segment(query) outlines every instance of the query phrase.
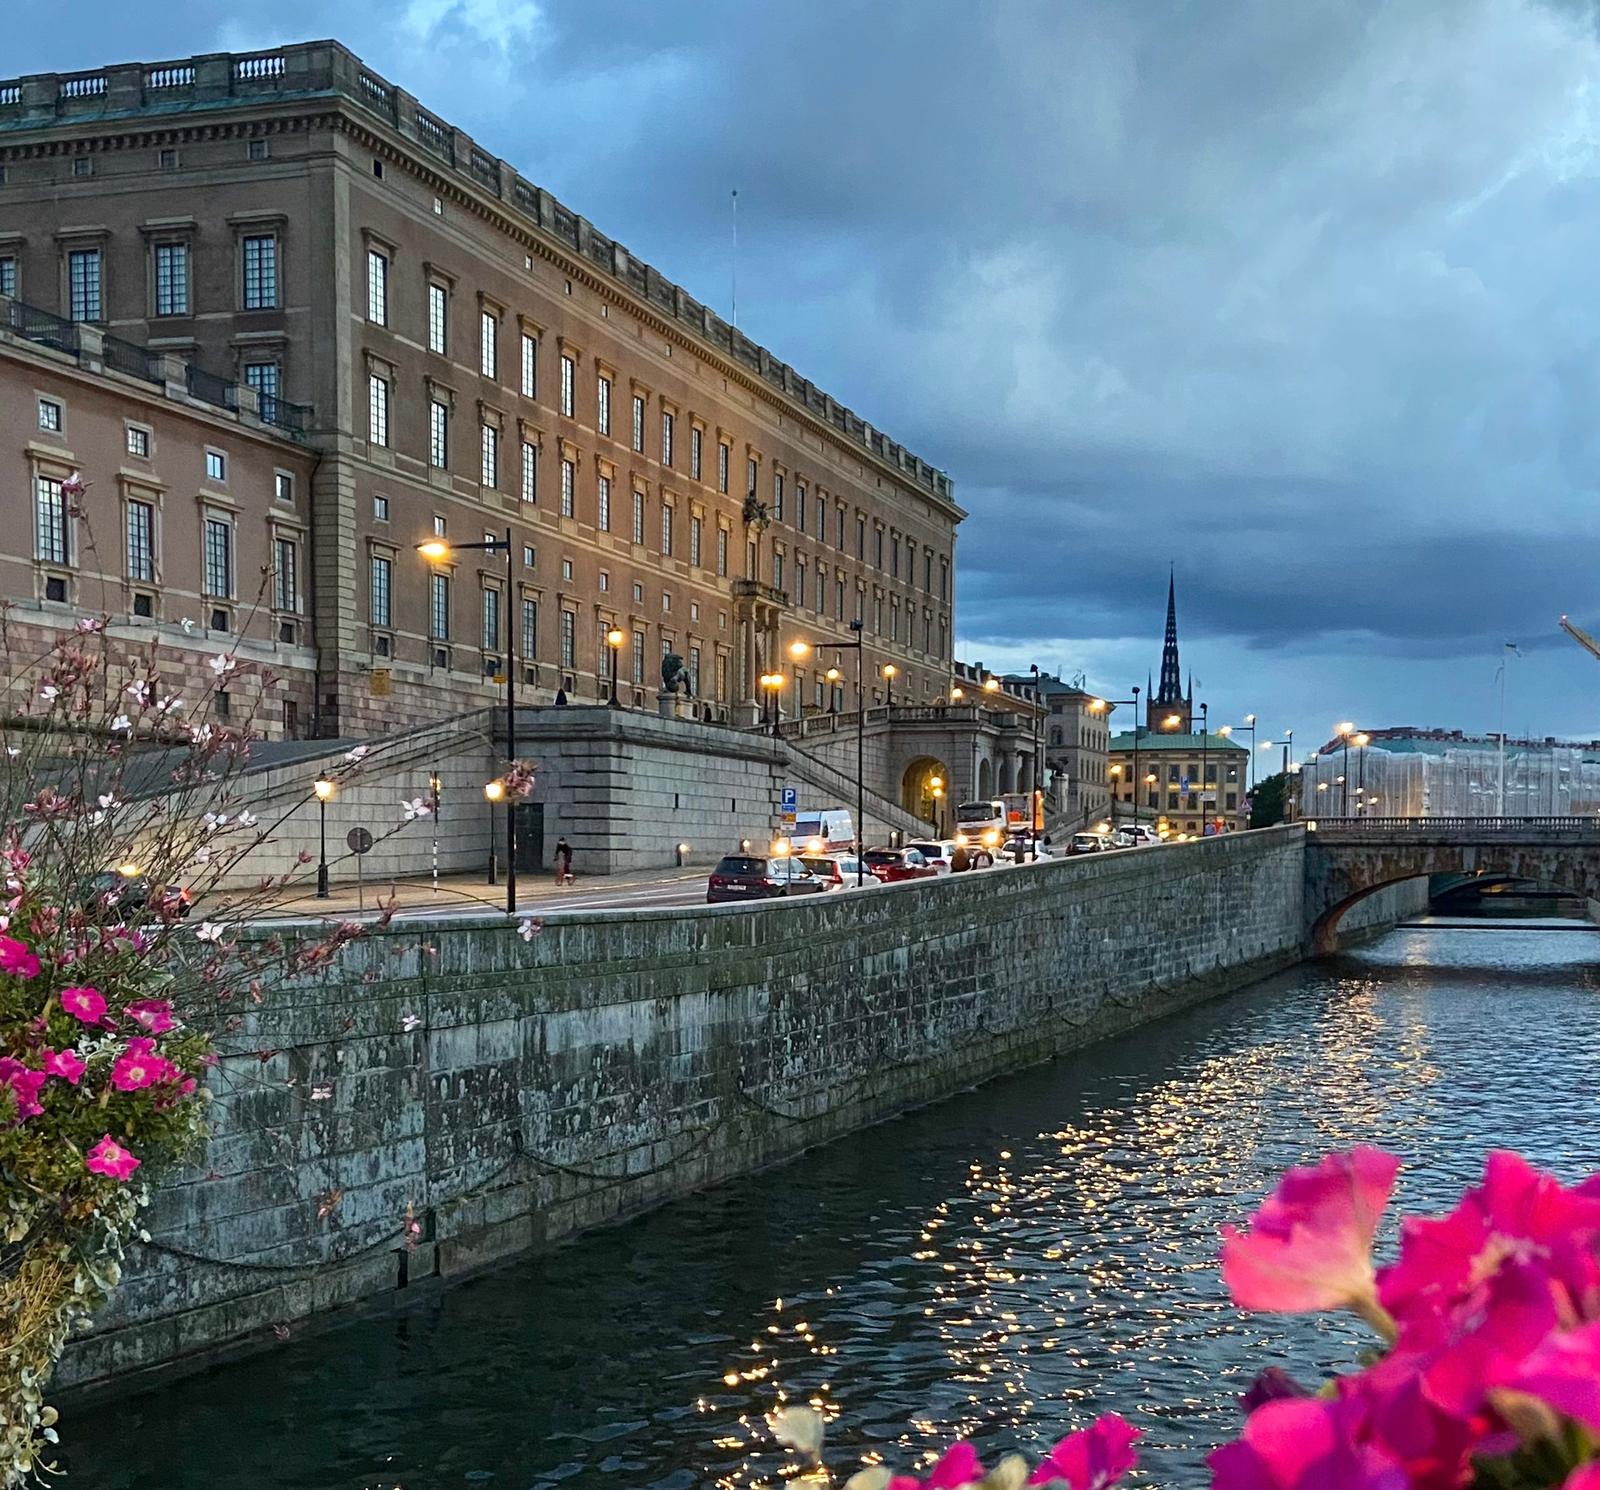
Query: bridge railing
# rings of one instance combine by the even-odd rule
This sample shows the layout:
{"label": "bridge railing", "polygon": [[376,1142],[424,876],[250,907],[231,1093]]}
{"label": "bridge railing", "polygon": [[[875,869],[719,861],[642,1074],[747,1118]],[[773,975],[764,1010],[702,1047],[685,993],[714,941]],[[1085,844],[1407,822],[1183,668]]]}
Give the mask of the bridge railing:
{"label": "bridge railing", "polygon": [[1357,817],[1351,816],[1319,817],[1314,820],[1317,836],[1350,835],[1382,837],[1411,836],[1420,837],[1441,833],[1467,833],[1488,836],[1506,836],[1530,833],[1600,839],[1600,817],[1551,815],[1518,817],[1472,816]]}

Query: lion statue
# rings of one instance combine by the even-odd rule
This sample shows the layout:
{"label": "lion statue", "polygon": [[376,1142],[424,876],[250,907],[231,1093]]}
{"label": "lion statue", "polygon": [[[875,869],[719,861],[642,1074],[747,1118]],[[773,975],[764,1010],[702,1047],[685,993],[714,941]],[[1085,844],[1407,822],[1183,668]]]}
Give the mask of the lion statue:
{"label": "lion statue", "polygon": [[668,652],[663,658],[661,668],[662,692],[692,696],[692,680],[682,656],[674,652]]}

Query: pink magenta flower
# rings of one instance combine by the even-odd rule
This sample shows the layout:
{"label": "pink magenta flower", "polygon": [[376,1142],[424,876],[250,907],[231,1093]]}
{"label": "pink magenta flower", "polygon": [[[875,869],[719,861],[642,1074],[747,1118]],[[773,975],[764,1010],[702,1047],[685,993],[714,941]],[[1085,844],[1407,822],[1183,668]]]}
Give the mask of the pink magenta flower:
{"label": "pink magenta flower", "polygon": [[1600,1463],[1591,1463],[1577,1469],[1562,1483],[1561,1490],[1600,1490]]}
{"label": "pink magenta flower", "polygon": [[1577,1299],[1600,1294],[1600,1263],[1596,1257],[1596,1242],[1600,1240],[1600,1196],[1593,1182],[1571,1189],[1535,1169],[1519,1155],[1502,1151],[1487,1156],[1483,1184],[1466,1192],[1456,1209],[1443,1217],[1410,1219],[1402,1225],[1399,1258],[1379,1277],[1379,1296],[1384,1307],[1402,1324],[1432,1317],[1464,1300],[1509,1259],[1538,1258]]}
{"label": "pink magenta flower", "polygon": [[176,1081],[180,1073],[173,1063],[153,1052],[153,1042],[147,1039],[135,1039],[128,1042],[128,1050],[115,1061],[111,1076],[111,1084],[117,1089],[125,1092],[141,1089],[161,1082]]}
{"label": "pink magenta flower", "polygon": [[1107,1413],[1100,1416],[1089,1428],[1075,1432],[1059,1441],[1029,1479],[1030,1485],[1061,1481],[1071,1490],[1111,1490],[1138,1461],[1134,1445],[1140,1435],[1138,1430],[1116,1413]]}
{"label": "pink magenta flower", "polygon": [[0,971],[24,979],[31,979],[39,975],[40,969],[39,959],[31,953],[23,942],[11,937],[0,937]]}
{"label": "pink magenta flower", "polygon": [[61,1008],[67,1013],[86,1025],[98,1025],[104,1017],[107,1007],[105,998],[94,987],[76,986],[62,989],[60,995]]}
{"label": "pink magenta flower", "polygon": [[962,1441],[953,1445],[940,1459],[927,1479],[921,1482],[910,1476],[896,1476],[890,1480],[887,1490],[958,1490],[982,1480],[984,1473],[975,1451],[970,1444]]}
{"label": "pink magenta flower", "polygon": [[124,1006],[123,1012],[151,1035],[158,1035],[175,1028],[171,1002],[163,999],[150,998],[131,1002]]}
{"label": "pink magenta flower", "polygon": [[1250,1415],[1241,1438],[1214,1451],[1207,1459],[1213,1473],[1212,1490],[1410,1490],[1413,1481],[1396,1461],[1375,1445],[1358,1443],[1359,1410],[1347,1401],[1307,1398],[1272,1401]]}
{"label": "pink magenta flower", "polygon": [[45,1071],[28,1068],[16,1058],[8,1056],[0,1059],[0,1087],[8,1087],[15,1095],[18,1121],[38,1115],[44,1110],[37,1098],[48,1077]]}
{"label": "pink magenta flower", "polygon": [[85,1158],[86,1169],[125,1183],[142,1163],[129,1150],[119,1145],[109,1134],[105,1134]]}
{"label": "pink magenta flower", "polygon": [[1508,1384],[1535,1397],[1593,1431],[1600,1431],[1600,1323],[1591,1323],[1564,1333],[1553,1334],[1525,1358]]}
{"label": "pink magenta flower", "polygon": [[86,1064],[71,1047],[59,1051],[49,1050],[45,1052],[44,1070],[50,1076],[64,1080],[73,1085],[77,1085],[86,1068]]}
{"label": "pink magenta flower", "polygon": [[1291,1169],[1254,1215],[1248,1235],[1225,1226],[1222,1254],[1223,1275],[1234,1301],[1242,1308],[1278,1312],[1301,1312],[1349,1307],[1369,1315],[1375,1310],[1375,1282],[1370,1250],[1381,1216],[1391,1194],[1399,1166],[1397,1158],[1371,1147],[1358,1147],[1348,1152],[1328,1155],[1318,1165]]}

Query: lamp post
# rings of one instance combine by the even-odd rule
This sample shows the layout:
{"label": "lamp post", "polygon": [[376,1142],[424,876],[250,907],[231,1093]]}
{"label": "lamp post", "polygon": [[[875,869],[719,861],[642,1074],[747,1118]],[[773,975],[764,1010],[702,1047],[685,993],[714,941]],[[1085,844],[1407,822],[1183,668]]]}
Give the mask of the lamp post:
{"label": "lamp post", "polygon": [[935,775],[929,778],[929,790],[934,803],[936,832],[942,837],[944,820],[943,809],[944,783],[941,776]]}
{"label": "lamp post", "polygon": [[1342,740],[1342,756],[1341,767],[1343,774],[1338,778],[1341,786],[1340,803],[1340,816],[1348,816],[1348,755],[1351,736],[1356,732],[1353,722],[1345,721],[1336,725],[1336,733]]}
{"label": "lamp post", "polygon": [[[1128,705],[1133,708],[1134,728],[1134,744],[1132,770],[1129,778],[1133,793],[1132,802],[1135,827],[1139,824],[1141,813],[1139,795],[1141,780],[1139,769],[1140,743],[1142,726],[1138,710],[1140,690],[1139,684],[1131,687],[1132,698],[1124,700],[1098,698],[1091,700],[1089,707],[1092,712],[1101,713],[1109,707]],[[1122,775],[1120,767],[1110,767],[1110,775]]]}
{"label": "lamp post", "polygon": [[[822,644],[838,652],[852,649],[856,654],[857,724],[856,731],[856,790],[855,849],[857,888],[864,883],[864,869],[861,856],[865,848],[864,740],[865,708],[863,664],[864,640],[864,622],[858,617],[849,623],[855,639],[849,642],[830,642]],[[809,654],[812,645],[798,640],[790,646],[791,655],[798,659]],[[841,670],[836,666],[828,670],[827,675],[831,682],[842,677]]]}
{"label": "lamp post", "polygon": [[1206,787],[1208,762],[1209,729],[1208,718],[1208,704],[1203,701],[1200,705],[1202,721],[1201,781],[1199,798],[1202,816],[1201,823],[1201,837],[1207,836],[1210,820],[1206,808]]}
{"label": "lamp post", "polygon": [[894,680],[897,675],[898,670],[894,664],[887,663],[882,666],[881,672],[886,682],[886,707],[893,709],[893,692]]}
{"label": "lamp post", "polygon": [[610,677],[609,706],[615,708],[620,706],[618,692],[618,662],[620,650],[625,642],[625,633],[620,629],[612,626],[606,634],[605,641],[610,654]]}
{"label": "lamp post", "polygon": [[1030,862],[1037,862],[1039,827],[1042,816],[1042,773],[1040,767],[1040,671],[1037,664],[1030,664],[1033,695],[1033,716],[1031,730],[1031,787],[1029,811]]}
{"label": "lamp post", "polygon": [[811,649],[808,644],[802,641],[796,641],[790,644],[789,653],[796,664],[794,682],[795,689],[794,698],[794,717],[798,722],[803,716],[803,707],[801,670],[798,664],[808,656]]}
{"label": "lamp post", "polygon": [[760,683],[766,694],[771,713],[772,733],[775,739],[780,737],[781,710],[779,700],[779,695],[786,684],[787,680],[781,672],[761,674]]}
{"label": "lamp post", "polygon": [[319,862],[317,880],[316,898],[329,899],[329,869],[327,857],[326,830],[326,803],[334,797],[336,789],[335,783],[325,776],[319,776],[314,783],[313,790],[319,806]]}
{"label": "lamp post", "polygon": [[[506,625],[505,712],[507,761],[514,764],[517,755],[515,700],[517,658],[513,570],[512,530],[508,525],[504,538],[487,538],[480,542],[452,544],[438,538],[416,545],[417,552],[434,563],[445,562],[456,551],[472,551],[503,554],[505,561],[505,619]],[[516,909],[516,868],[517,846],[516,813],[514,804],[508,803],[506,817],[505,852],[506,860],[506,913],[513,916]]]}
{"label": "lamp post", "polygon": [[496,779],[485,784],[484,795],[489,805],[490,827],[487,883],[493,885],[497,883],[496,846],[497,838],[494,825],[494,811],[496,804],[504,800],[505,792],[504,783]]}
{"label": "lamp post", "polygon": [[430,774],[431,803],[432,849],[431,876],[433,896],[437,896],[439,887],[439,870],[438,855],[440,799],[441,780],[436,766]]}
{"label": "lamp post", "polygon": [[829,705],[831,715],[838,716],[838,685],[842,678],[842,671],[835,665],[827,669],[824,676],[829,686]]}
{"label": "lamp post", "polygon": [[1364,771],[1366,748],[1370,742],[1370,735],[1364,732],[1358,732],[1352,739],[1358,749],[1358,782],[1357,786],[1358,814],[1364,817],[1367,815],[1367,805],[1365,800]]}

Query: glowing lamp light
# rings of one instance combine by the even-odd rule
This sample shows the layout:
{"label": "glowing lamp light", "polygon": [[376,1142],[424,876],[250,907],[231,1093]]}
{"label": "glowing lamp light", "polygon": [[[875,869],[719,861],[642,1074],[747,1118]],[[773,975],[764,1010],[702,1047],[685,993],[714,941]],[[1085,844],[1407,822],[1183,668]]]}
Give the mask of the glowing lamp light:
{"label": "glowing lamp light", "polygon": [[788,650],[791,657],[798,661],[807,657],[812,650],[809,644],[801,640],[796,640],[790,644]]}
{"label": "glowing lamp light", "polygon": [[336,790],[335,782],[325,777],[320,777],[313,783],[313,791],[316,798],[323,803],[334,798]]}
{"label": "glowing lamp light", "polygon": [[424,557],[434,562],[442,562],[450,557],[451,550],[449,544],[443,540],[433,539],[417,545],[417,551]]}
{"label": "glowing lamp light", "polygon": [[505,787],[503,782],[499,780],[494,780],[484,784],[484,796],[490,803],[497,803],[505,797]]}
{"label": "glowing lamp light", "polygon": [[626,638],[624,632],[618,628],[612,628],[606,634],[606,644],[614,650],[620,649],[624,644]]}

